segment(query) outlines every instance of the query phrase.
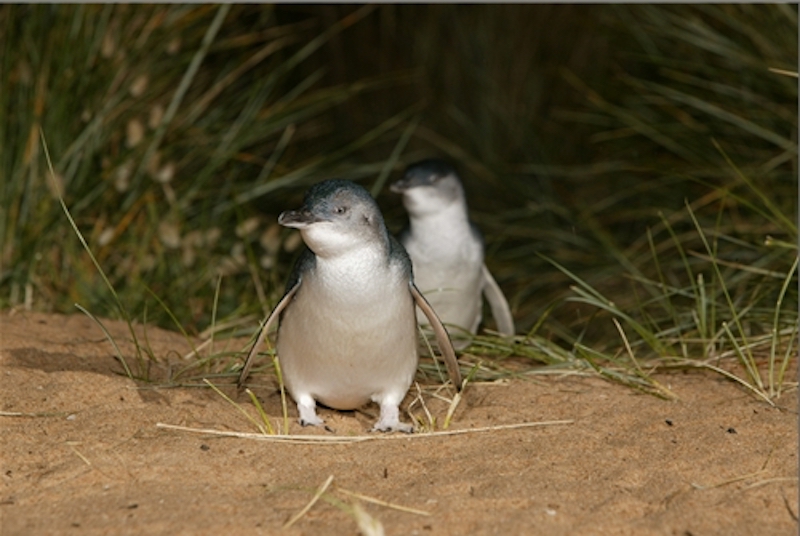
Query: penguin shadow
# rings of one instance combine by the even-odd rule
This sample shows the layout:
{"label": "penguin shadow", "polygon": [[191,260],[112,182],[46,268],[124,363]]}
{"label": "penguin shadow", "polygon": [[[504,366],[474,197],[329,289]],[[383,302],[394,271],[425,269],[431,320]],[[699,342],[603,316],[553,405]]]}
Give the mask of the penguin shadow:
{"label": "penguin shadow", "polygon": [[6,366],[40,370],[46,373],[52,373],[72,371],[77,372],[86,372],[112,376],[116,376],[112,369],[121,368],[119,364],[113,357],[101,358],[94,357],[90,358],[67,352],[50,352],[32,347],[23,347],[8,350],[4,352],[9,358],[6,362]]}
{"label": "penguin shadow", "polygon": [[[121,363],[113,355],[85,356],[77,353],[45,351],[39,348],[29,347],[7,349],[3,353],[5,358],[3,363],[4,367],[37,370],[49,375],[56,375],[60,373],[71,372],[93,374],[124,381],[133,381],[139,386],[138,381],[128,377]],[[149,389],[135,389],[134,391],[143,402],[162,402],[164,398],[157,390]],[[166,377],[167,371],[162,365],[149,361],[147,374],[152,378]]]}

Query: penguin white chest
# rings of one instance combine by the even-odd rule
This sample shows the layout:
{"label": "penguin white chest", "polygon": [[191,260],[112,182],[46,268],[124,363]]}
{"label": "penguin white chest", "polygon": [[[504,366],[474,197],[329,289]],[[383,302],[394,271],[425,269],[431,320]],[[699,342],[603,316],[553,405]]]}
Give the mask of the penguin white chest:
{"label": "penguin white chest", "polygon": [[[417,286],[423,293],[443,322],[474,333],[481,319],[481,305],[483,251],[479,243],[466,237],[453,240],[425,240],[414,237],[405,244],[413,263],[414,276]],[[427,321],[420,315],[419,320],[423,325]]]}
{"label": "penguin white chest", "polygon": [[279,329],[277,347],[287,387],[295,399],[305,395],[336,409],[354,409],[370,401],[379,401],[389,396],[402,398],[409,388],[417,367],[416,325],[413,299],[408,287],[408,280],[394,267],[355,257],[331,261],[319,260],[314,275],[301,283],[292,305],[284,312]]}

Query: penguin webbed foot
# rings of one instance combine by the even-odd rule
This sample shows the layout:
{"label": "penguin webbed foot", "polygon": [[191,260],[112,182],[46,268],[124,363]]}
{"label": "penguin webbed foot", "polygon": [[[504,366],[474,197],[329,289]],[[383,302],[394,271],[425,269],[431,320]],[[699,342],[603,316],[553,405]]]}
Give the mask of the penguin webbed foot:
{"label": "penguin webbed foot", "polygon": [[373,427],[370,431],[375,432],[383,432],[387,433],[396,431],[410,434],[415,432],[413,424],[412,425],[399,422],[399,421],[393,424],[382,423],[382,421],[378,421]]}
{"label": "penguin webbed foot", "polygon": [[319,419],[318,418],[318,422],[310,422],[305,420],[301,418],[302,419],[298,419],[299,423],[302,427],[313,426],[322,428],[326,431],[335,435],[336,431],[326,424],[325,424],[323,420]]}
{"label": "penguin webbed foot", "polygon": [[394,404],[381,404],[380,417],[371,430],[372,431],[388,432],[397,431],[405,433],[413,433],[414,429],[413,425],[400,422],[399,417],[399,407]]}
{"label": "penguin webbed foot", "polygon": [[316,405],[312,398],[309,402],[301,402],[297,404],[299,415],[299,422],[303,427],[312,426],[324,427],[330,431],[323,421],[316,413],[315,407]]}
{"label": "penguin webbed foot", "polygon": [[301,417],[302,418],[298,418],[298,420],[299,424],[303,427],[312,426],[323,426],[325,422],[321,419],[317,418],[317,420],[308,420]]}

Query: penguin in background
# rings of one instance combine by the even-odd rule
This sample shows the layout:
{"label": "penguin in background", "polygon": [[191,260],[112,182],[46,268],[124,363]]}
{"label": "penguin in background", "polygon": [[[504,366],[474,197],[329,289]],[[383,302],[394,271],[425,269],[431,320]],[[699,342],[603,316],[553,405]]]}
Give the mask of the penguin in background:
{"label": "penguin in background", "polygon": [[[409,216],[409,225],[398,237],[412,260],[415,282],[443,323],[448,327],[454,347],[462,349],[469,345],[482,319],[483,297],[488,301],[499,334],[514,336],[514,323],[507,300],[484,262],[484,243],[480,231],[469,218],[464,188],[454,168],[445,161],[438,159],[428,159],[408,165],[403,178],[391,184],[390,190],[400,194]],[[420,324],[427,324],[426,319],[418,314]]]}
{"label": "penguin in background", "polygon": [[286,388],[296,403],[301,425],[323,426],[324,422],[316,413],[317,401],[334,409],[347,410],[356,409],[371,401],[380,405],[380,416],[372,430],[412,432],[414,427],[399,420],[399,406],[411,385],[418,366],[418,339],[416,306],[433,329],[450,378],[456,389],[461,389],[461,375],[447,331],[414,283],[411,261],[402,245],[389,234],[377,203],[362,186],[347,180],[326,180],[311,187],[306,194],[301,209],[282,212],[277,221],[284,226],[299,229],[307,248],[298,259],[288,279],[284,296],[269,315],[246,359],[238,380],[239,387],[246,381],[258,350],[272,323],[280,319],[276,348]]}

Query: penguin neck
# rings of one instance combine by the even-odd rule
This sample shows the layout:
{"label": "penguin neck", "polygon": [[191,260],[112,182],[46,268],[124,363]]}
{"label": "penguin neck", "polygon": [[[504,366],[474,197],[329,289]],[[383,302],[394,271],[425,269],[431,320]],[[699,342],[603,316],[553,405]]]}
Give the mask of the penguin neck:
{"label": "penguin neck", "polygon": [[434,237],[446,243],[463,238],[472,234],[471,226],[465,205],[461,203],[454,203],[436,212],[410,218],[409,223],[411,235],[420,240],[425,240],[429,237]]}
{"label": "penguin neck", "polygon": [[382,277],[387,271],[389,252],[388,241],[377,240],[377,236],[376,239],[359,247],[340,252],[334,255],[317,256],[315,269],[321,283],[325,286],[331,288],[346,289],[350,292],[366,289],[374,285],[380,285],[384,283]]}

